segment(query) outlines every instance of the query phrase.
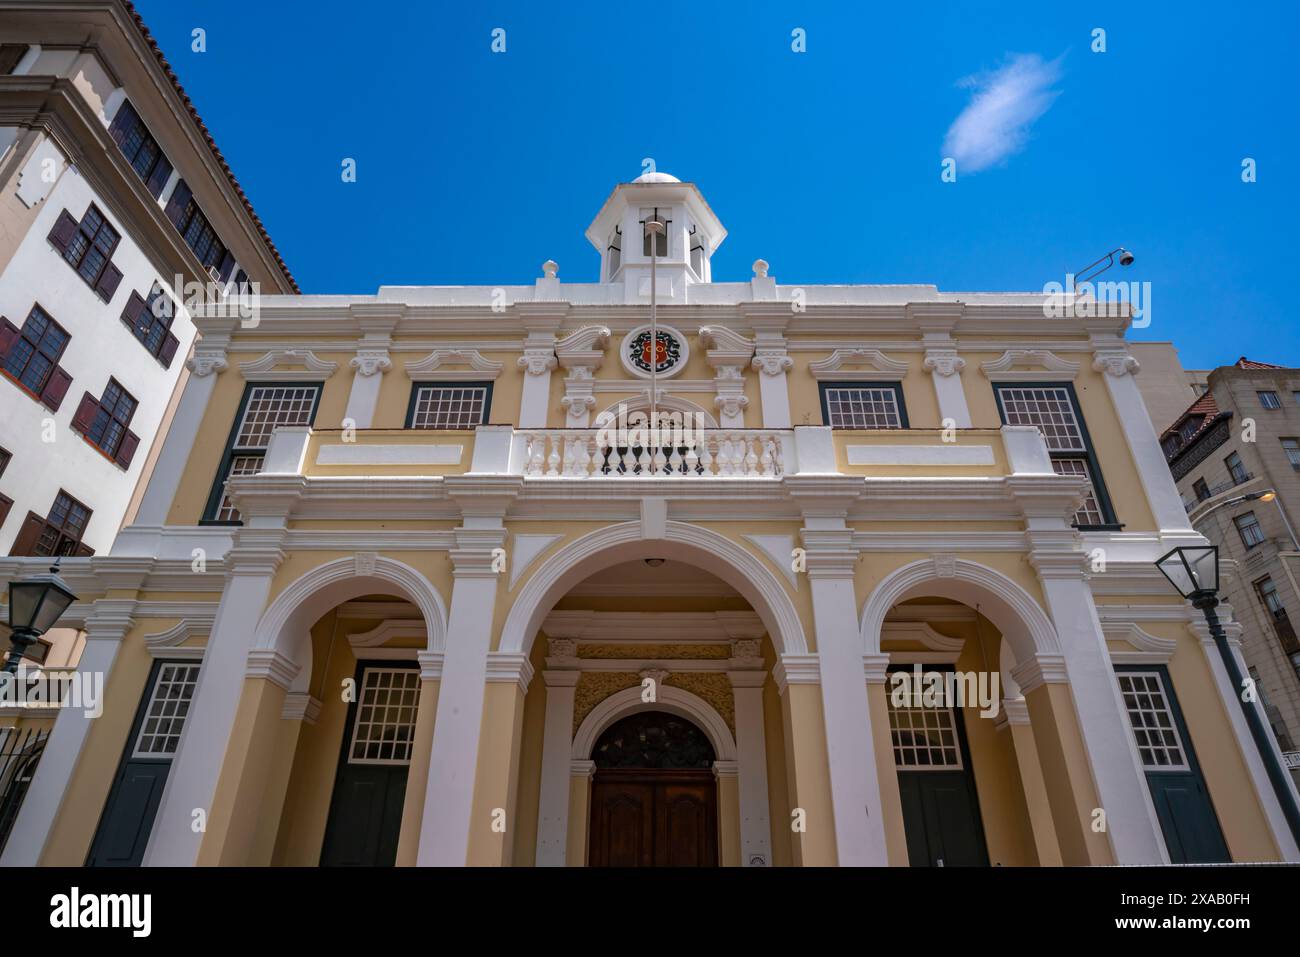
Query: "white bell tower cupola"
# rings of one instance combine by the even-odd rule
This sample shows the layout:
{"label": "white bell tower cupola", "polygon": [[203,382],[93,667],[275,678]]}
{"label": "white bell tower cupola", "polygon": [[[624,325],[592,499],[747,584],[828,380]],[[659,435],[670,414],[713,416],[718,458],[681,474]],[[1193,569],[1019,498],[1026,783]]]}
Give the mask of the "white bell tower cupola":
{"label": "white bell tower cupola", "polygon": [[[625,303],[649,302],[651,254],[656,255],[657,299],[662,302],[686,303],[691,285],[711,282],[711,256],[727,234],[696,186],[661,172],[650,172],[615,188],[584,235],[601,254],[601,283],[622,285],[623,293],[614,298]],[[645,230],[644,223],[657,218],[667,228],[656,237]]]}

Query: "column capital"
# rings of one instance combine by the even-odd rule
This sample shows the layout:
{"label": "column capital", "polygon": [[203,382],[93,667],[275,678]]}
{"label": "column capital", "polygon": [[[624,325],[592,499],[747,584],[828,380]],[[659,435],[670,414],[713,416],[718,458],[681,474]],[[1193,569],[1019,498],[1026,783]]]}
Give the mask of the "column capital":
{"label": "column capital", "polygon": [[765,670],[738,669],[729,669],[726,674],[734,690],[749,689],[760,689],[766,684],[767,674]]}
{"label": "column capital", "polygon": [[784,694],[787,687],[792,684],[821,684],[819,660],[817,654],[783,654],[773,669],[773,676],[780,694]]}
{"label": "column capital", "polygon": [[1102,372],[1109,376],[1117,378],[1140,372],[1141,366],[1137,359],[1131,355],[1126,347],[1120,348],[1106,348],[1095,352],[1092,366],[1095,371]]}
{"label": "column capital", "polygon": [[526,693],[534,673],[534,669],[527,655],[519,652],[490,652],[487,657],[486,681],[490,683],[516,683],[522,693]]}
{"label": "column capital", "polygon": [[505,528],[473,528],[459,527],[454,530],[457,545],[449,551],[453,565],[453,578],[458,579],[480,578],[487,579],[498,579],[502,574],[497,569],[497,557],[494,551],[504,548],[507,532]]}
{"label": "column capital", "polygon": [[1023,696],[1028,694],[1045,684],[1067,684],[1068,680],[1064,655],[1041,652],[1015,666],[1010,673],[1019,686]]}
{"label": "column capital", "polygon": [[358,348],[357,354],[349,362],[350,367],[354,369],[359,376],[369,377],[389,371],[392,367],[392,361],[386,348]]}
{"label": "column capital", "polygon": [[587,759],[575,759],[570,761],[570,774],[574,777],[579,777],[590,779],[596,770],[595,762]]}
{"label": "column capital", "polygon": [[715,777],[719,779],[726,778],[731,779],[735,779],[739,777],[739,763],[736,761],[729,761],[715,760],[712,767]]}
{"label": "column capital", "polygon": [[574,688],[580,679],[583,672],[575,669],[557,669],[549,668],[541,673],[544,684],[547,688]]}
{"label": "column capital", "polygon": [[800,533],[804,550],[807,575],[811,579],[852,579],[856,571],[859,553],[853,542],[853,529],[817,529],[803,528]]}
{"label": "column capital", "polygon": [[994,724],[999,728],[1014,725],[1030,726],[1031,722],[1026,701],[1023,696],[1000,701],[1000,713]]}
{"label": "column capital", "polygon": [[416,657],[420,667],[420,680],[441,680],[444,661],[444,653],[426,650],[418,651]]}
{"label": "column capital", "polygon": [[134,599],[110,599],[100,598],[92,602],[92,610],[85,620],[83,628],[89,640],[110,640],[120,643],[134,625],[133,613],[137,604]]}
{"label": "column capital", "polygon": [[254,649],[248,653],[245,671],[245,677],[265,679],[287,691],[291,688],[296,677],[301,669],[300,665],[276,649]]}
{"label": "column capital", "polygon": [[865,677],[867,684],[884,684],[887,679],[887,671],[891,657],[887,654],[865,654],[862,656]]}
{"label": "column capital", "polygon": [[966,361],[959,356],[955,348],[947,347],[931,347],[926,350],[922,368],[936,376],[949,377],[959,374],[966,366]]}

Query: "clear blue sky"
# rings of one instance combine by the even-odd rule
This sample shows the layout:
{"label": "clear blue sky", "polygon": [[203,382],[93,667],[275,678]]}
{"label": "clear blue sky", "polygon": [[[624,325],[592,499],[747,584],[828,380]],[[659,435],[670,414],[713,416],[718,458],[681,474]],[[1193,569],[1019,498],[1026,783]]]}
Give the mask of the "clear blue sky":
{"label": "clear blue sky", "polygon": [[[716,280],[744,280],[760,255],[781,283],[933,283],[946,290],[1039,290],[1119,244],[1134,250],[1137,262],[1106,277],[1152,283],[1152,325],[1133,337],[1175,341],[1188,368],[1230,363],[1239,355],[1300,366],[1300,319],[1286,289],[1296,284],[1299,239],[1300,3],[994,3],[658,2],[483,3],[225,0],[135,0],[305,292],[373,293],[380,284],[503,284],[531,282],[549,257],[569,281],[595,281],[599,258],[581,234],[615,183],[638,176],[643,158],[699,186],[730,233],[713,261]],[[945,137],[976,92],[963,78],[994,75],[1018,57],[1035,57],[1055,72],[1020,149],[990,167],[941,182]],[[1244,157],[1256,159],[1258,182],[1242,183]],[[206,29],[207,52],[191,52],[193,28]],[[341,181],[344,157],[357,161],[357,183]],[[1106,53],[1090,51],[1095,27],[1106,29]],[[794,28],[806,30],[806,53],[791,52]],[[506,53],[489,49],[496,27],[506,30]]]}

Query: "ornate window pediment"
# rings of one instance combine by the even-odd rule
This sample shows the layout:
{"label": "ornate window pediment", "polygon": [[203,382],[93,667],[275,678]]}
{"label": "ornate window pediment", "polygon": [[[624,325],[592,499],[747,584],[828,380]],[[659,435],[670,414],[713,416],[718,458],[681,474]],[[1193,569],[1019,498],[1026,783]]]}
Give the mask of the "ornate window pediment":
{"label": "ornate window pediment", "polygon": [[908,363],[888,358],[879,350],[871,348],[843,348],[834,350],[827,358],[808,363],[809,372],[819,381],[853,381],[867,379],[875,381],[901,381],[909,369]]}
{"label": "ornate window pediment", "polygon": [[981,370],[986,377],[998,379],[1004,381],[1054,379],[1073,380],[1081,367],[1079,363],[1064,359],[1047,350],[1014,349],[1005,351],[999,358],[981,363]]}
{"label": "ornate window pediment", "polygon": [[[437,348],[423,359],[406,363],[405,370],[408,377],[415,381],[425,381],[435,379],[441,381],[473,381],[494,380],[499,377],[504,367],[504,363],[488,359],[475,348]],[[447,366],[465,366],[465,369],[448,369]]]}
{"label": "ornate window pediment", "polygon": [[337,370],[337,363],[321,359],[308,349],[278,349],[269,351],[258,359],[238,364],[240,373],[246,381],[322,381],[330,377]]}

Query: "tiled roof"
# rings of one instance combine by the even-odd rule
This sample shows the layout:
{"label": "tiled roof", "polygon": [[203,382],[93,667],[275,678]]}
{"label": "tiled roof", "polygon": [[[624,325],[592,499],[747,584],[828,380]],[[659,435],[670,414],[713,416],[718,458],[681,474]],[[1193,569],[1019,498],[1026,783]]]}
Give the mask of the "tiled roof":
{"label": "tiled roof", "polygon": [[172,84],[206,142],[218,164],[226,176],[293,290],[296,294],[301,291],[275,245],[229,166],[170,65],[131,0],[124,0],[126,6],[143,38],[154,53],[163,71]]}
{"label": "tiled roof", "polygon": [[1263,370],[1283,369],[1288,367],[1251,360],[1242,355],[1233,366],[1237,369],[1250,370],[1254,369]]}
{"label": "tiled roof", "polygon": [[1160,437],[1162,441],[1170,435],[1179,432],[1182,424],[1190,417],[1200,415],[1205,417],[1195,433],[1185,439],[1178,451],[1192,444],[1223,415],[1212,393],[1208,390],[1200,396],[1177,418],[1173,424],[1162,433]]}

